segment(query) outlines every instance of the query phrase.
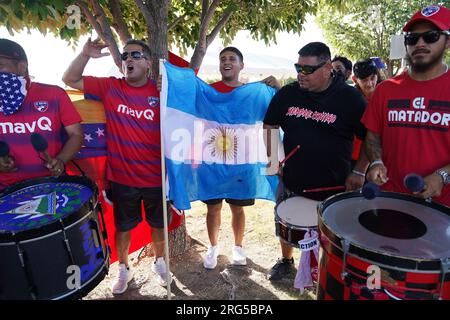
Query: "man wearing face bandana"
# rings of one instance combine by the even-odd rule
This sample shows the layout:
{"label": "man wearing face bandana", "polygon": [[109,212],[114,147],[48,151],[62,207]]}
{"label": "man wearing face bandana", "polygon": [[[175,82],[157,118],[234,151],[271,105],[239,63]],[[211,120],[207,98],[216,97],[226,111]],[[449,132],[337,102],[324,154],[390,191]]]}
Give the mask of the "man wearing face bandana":
{"label": "man wearing face bandana", "polygon": [[[17,182],[33,178],[52,175],[58,176],[64,173],[65,164],[74,157],[81,147],[83,139],[80,116],[64,90],[56,86],[31,82],[28,73],[28,62],[26,54],[22,47],[15,42],[7,39],[0,39],[0,140],[2,144],[2,152],[0,158],[0,190]],[[48,142],[47,152],[50,157],[50,161],[44,160],[33,147],[30,141],[30,135],[34,132],[41,134]],[[61,135],[64,130],[68,137],[66,144],[62,143]]]}

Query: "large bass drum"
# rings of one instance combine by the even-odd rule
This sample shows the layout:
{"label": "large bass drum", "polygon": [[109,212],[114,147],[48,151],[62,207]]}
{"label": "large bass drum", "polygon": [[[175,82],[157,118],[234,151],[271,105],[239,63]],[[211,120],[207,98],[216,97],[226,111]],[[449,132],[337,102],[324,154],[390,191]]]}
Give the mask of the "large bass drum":
{"label": "large bass drum", "polygon": [[450,208],[442,205],[404,194],[381,192],[379,196],[371,200],[366,199],[358,192],[350,192],[337,195],[327,199],[318,206],[320,239],[322,248],[319,271],[318,299],[346,300],[361,299],[385,300],[392,299],[398,300],[409,299],[450,299]]}
{"label": "large bass drum", "polygon": [[108,274],[109,264],[109,248],[105,242],[106,234],[102,220],[101,205],[97,202],[98,190],[95,184],[88,178],[76,176],[64,176],[58,178],[52,177],[33,179],[11,186],[0,193],[0,299],[77,299],[82,297],[94,288]]}

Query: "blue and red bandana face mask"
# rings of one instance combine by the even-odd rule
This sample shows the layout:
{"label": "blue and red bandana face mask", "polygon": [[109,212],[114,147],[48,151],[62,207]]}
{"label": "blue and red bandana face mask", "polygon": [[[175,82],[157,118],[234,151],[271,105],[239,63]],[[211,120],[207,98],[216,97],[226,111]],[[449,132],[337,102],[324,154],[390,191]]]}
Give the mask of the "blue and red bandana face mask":
{"label": "blue and red bandana face mask", "polygon": [[5,116],[9,116],[14,114],[18,111],[22,104],[26,96],[29,80],[29,78],[23,77],[12,73],[0,72],[0,110]]}

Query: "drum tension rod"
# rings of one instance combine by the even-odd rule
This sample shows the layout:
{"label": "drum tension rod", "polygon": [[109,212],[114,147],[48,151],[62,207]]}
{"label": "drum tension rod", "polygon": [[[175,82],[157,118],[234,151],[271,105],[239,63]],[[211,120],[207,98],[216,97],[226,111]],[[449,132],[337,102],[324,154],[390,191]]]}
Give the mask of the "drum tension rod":
{"label": "drum tension rod", "polygon": [[341,242],[342,247],[343,251],[343,263],[342,267],[341,278],[342,280],[346,280],[348,274],[346,271],[347,256],[349,249],[350,243],[348,240],[342,239]]}
{"label": "drum tension rod", "polygon": [[26,254],[23,250],[20,245],[20,241],[15,240],[15,234],[13,233],[12,235],[17,249],[20,262],[22,268],[26,278],[30,292],[31,297],[33,300],[37,300],[37,294],[36,289],[31,272],[28,267]]}
{"label": "drum tension rod", "polygon": [[65,231],[65,227],[63,222],[61,218],[59,221],[60,222],[62,234],[66,249],[68,253],[69,258],[71,265],[75,265],[75,263],[70,245]]}
{"label": "drum tension rod", "polygon": [[442,300],[443,298],[444,286],[445,279],[447,274],[450,274],[450,258],[442,258],[441,261],[442,273],[441,286],[440,291],[440,295],[439,300]]}
{"label": "drum tension rod", "polygon": [[[66,234],[65,230],[65,226],[63,220],[61,219],[59,220],[63,237],[63,238],[70,262],[71,265],[76,265],[73,256],[69,241]],[[78,288],[76,292],[77,292],[78,296],[78,299],[82,300],[82,295],[80,289]]]}

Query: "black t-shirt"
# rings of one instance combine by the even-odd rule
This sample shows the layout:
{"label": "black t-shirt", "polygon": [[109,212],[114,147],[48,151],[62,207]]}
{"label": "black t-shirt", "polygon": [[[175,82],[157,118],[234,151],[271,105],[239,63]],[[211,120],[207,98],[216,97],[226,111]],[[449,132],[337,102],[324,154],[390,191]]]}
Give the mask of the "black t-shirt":
{"label": "black t-shirt", "polygon": [[310,92],[300,89],[298,82],[292,83],[285,86],[274,96],[265,115],[264,124],[281,127],[284,132],[283,144],[286,156],[299,144],[300,148],[291,158],[286,161],[283,171],[283,182],[288,189],[300,195],[321,201],[330,195],[342,191],[312,193],[303,193],[303,190],[328,187],[343,186],[346,178],[350,172],[350,165],[354,134],[362,140],[365,136],[365,129],[360,120],[363,114],[367,103],[362,94],[352,87],[335,77],[330,85],[326,90],[319,93]]}

